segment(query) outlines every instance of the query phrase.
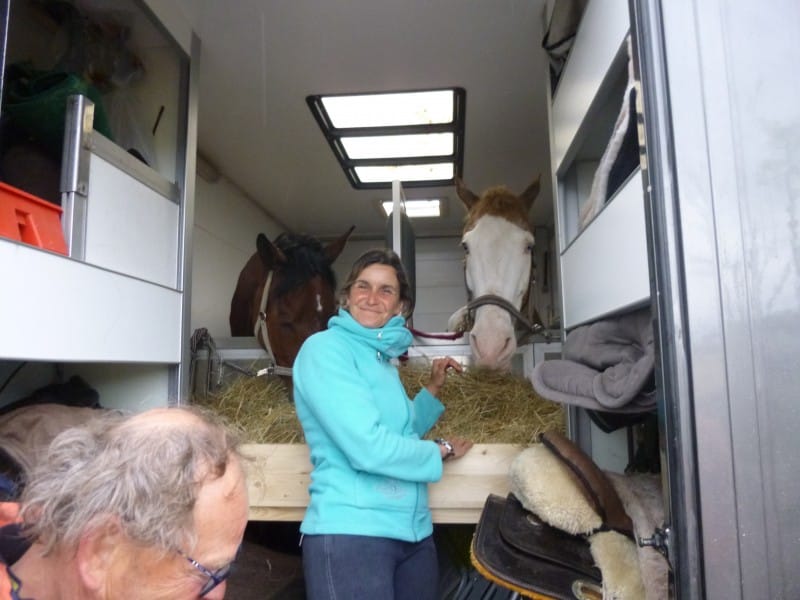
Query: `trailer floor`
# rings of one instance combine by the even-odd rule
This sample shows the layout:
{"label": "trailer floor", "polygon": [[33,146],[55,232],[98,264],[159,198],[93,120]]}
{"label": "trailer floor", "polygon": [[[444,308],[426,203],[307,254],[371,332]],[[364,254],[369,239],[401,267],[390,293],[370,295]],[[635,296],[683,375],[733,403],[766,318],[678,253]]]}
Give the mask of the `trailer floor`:
{"label": "trailer floor", "polygon": [[305,600],[300,557],[271,550],[257,544],[245,541],[233,572],[227,583],[226,600]]}
{"label": "trailer floor", "polygon": [[297,542],[299,538],[298,524],[294,523],[284,524],[249,522],[241,550],[227,585],[226,600],[305,600],[301,556]]}

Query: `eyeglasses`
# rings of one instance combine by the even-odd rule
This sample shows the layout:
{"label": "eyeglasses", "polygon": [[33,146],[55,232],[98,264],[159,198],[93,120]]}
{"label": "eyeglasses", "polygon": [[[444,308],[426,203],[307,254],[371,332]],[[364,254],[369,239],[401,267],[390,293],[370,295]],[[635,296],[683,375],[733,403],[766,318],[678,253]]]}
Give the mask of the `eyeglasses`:
{"label": "eyeglasses", "polygon": [[230,576],[233,568],[233,562],[226,565],[215,571],[210,570],[191,557],[180,551],[178,551],[180,555],[187,559],[196,569],[209,578],[202,587],[199,595],[202,597],[206,595]]}

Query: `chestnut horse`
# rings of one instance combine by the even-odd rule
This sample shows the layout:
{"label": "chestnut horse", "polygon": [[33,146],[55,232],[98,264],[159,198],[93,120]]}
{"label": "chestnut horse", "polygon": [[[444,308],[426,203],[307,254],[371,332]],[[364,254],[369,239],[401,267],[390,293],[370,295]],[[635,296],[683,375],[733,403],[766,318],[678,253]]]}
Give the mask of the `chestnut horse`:
{"label": "chestnut horse", "polygon": [[250,257],[240,274],[231,302],[229,322],[232,336],[255,336],[266,351],[274,367],[268,372],[287,376],[291,374],[291,367],[303,341],[312,334],[326,328],[328,319],[336,312],[336,279],[331,265],[341,252],[354,228],[352,226],[346,233],[326,246],[313,237],[296,234],[282,233],[271,243],[264,234],[258,234],[256,242],[257,252]]}
{"label": "chestnut horse", "polygon": [[496,370],[508,370],[517,345],[516,326],[522,324],[530,331],[536,331],[540,326],[530,324],[520,311],[527,299],[531,274],[534,239],[528,213],[539,192],[540,176],[519,197],[503,185],[487,189],[480,197],[469,190],[460,179],[456,180],[457,193],[468,210],[463,230],[462,243],[465,254],[465,280],[469,303],[451,316],[447,328],[452,331],[469,329],[469,341],[475,365]]}

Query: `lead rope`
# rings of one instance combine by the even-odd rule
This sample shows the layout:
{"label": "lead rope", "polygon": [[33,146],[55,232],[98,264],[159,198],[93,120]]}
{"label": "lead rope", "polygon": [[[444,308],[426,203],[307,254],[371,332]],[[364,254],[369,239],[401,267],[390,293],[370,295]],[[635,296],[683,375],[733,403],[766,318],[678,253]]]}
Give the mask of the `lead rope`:
{"label": "lead rope", "polygon": [[269,291],[274,271],[270,270],[263,289],[259,312],[254,328],[254,335],[258,341],[259,336],[268,358],[270,365],[263,369],[256,371],[255,376],[274,375],[292,376],[292,368],[278,365],[270,344],[266,320],[266,311]]}
{"label": "lead rope", "polygon": [[[536,307],[535,298],[535,292],[536,280],[534,276],[534,270],[532,269],[529,279],[529,283],[527,295],[524,304],[526,311],[528,322],[534,325],[539,330],[535,331],[529,328],[532,333],[536,333],[541,332],[548,344],[551,340],[551,334],[549,330],[545,325],[543,320]],[[546,271],[547,263],[544,263],[545,274],[542,280],[546,281],[547,277]]]}
{"label": "lead rope", "polygon": [[444,340],[456,340],[464,336],[465,331],[459,331],[451,333],[428,333],[418,330],[411,326],[406,325],[407,329],[411,332],[414,337],[426,338]]}
{"label": "lead rope", "polygon": [[535,306],[534,297],[535,294],[534,289],[536,284],[535,275],[535,270],[532,261],[531,270],[529,276],[529,280],[528,289],[522,306],[526,309],[527,322],[534,323],[540,322]]}

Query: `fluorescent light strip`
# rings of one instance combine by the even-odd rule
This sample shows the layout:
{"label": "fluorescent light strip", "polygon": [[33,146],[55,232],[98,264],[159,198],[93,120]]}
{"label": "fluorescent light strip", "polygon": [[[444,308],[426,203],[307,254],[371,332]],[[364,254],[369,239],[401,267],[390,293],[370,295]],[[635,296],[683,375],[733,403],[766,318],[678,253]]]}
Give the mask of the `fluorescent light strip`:
{"label": "fluorescent light strip", "polygon": [[321,100],[334,128],[369,127],[416,125],[447,123],[453,122],[453,90],[440,90],[438,91],[362,95],[332,96],[322,97]]}
{"label": "fluorescent light strip", "polygon": [[356,175],[362,183],[390,182],[394,180],[398,180],[403,182],[443,180],[451,179],[454,174],[454,163],[432,163],[434,164],[410,165],[361,166],[354,168]]}
{"label": "fluorescent light strip", "polygon": [[[441,214],[441,201],[438,199],[430,199],[428,200],[405,200],[404,205],[406,215],[411,218],[439,217]],[[382,202],[382,207],[387,217],[393,212],[393,201]]]}
{"label": "fluorescent light strip", "polygon": [[443,133],[377,136],[342,137],[341,142],[349,159],[358,159],[425,156],[451,156],[454,151],[454,133]]}

